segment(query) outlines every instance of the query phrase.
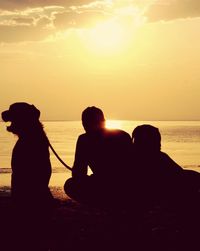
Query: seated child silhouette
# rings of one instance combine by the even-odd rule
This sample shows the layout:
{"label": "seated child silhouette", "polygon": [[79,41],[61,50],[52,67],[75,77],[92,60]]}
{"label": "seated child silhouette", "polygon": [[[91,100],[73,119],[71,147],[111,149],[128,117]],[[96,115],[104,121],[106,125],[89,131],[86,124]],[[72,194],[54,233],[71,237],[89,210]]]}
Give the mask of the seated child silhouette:
{"label": "seated child silhouette", "polygon": [[146,200],[147,204],[157,203],[163,200],[168,199],[174,195],[175,191],[182,189],[179,184],[181,175],[184,170],[165,153],[161,151],[161,136],[159,130],[155,126],[145,124],[138,126],[134,129],[132,134],[133,144],[133,162],[135,167],[136,165],[139,179],[138,180],[138,186],[141,192],[141,196]]}
{"label": "seated child silhouette", "polygon": [[199,198],[200,182],[200,174],[192,170],[185,170],[180,166],[165,153],[161,151],[161,136],[159,130],[155,127],[151,125],[140,125],[134,129],[132,134],[133,146],[133,158],[134,166],[137,166],[138,177],[138,186],[140,189],[142,195],[147,204],[158,203],[162,201],[170,201],[178,206],[183,206],[186,208],[191,203],[198,205]]}
{"label": "seated child silhouette", "polygon": [[[122,193],[123,185],[123,175],[126,173],[128,157],[129,159],[132,143],[129,134],[121,130],[110,130],[105,127],[105,120],[103,112],[98,108],[93,106],[85,109],[82,114],[82,123],[85,130],[85,133],[79,136],[76,147],[74,164],[72,171],[72,177],[66,182],[64,187],[66,194],[77,201],[92,204],[102,204],[117,200],[117,196]],[[89,166],[93,173],[90,177],[87,173]]]}

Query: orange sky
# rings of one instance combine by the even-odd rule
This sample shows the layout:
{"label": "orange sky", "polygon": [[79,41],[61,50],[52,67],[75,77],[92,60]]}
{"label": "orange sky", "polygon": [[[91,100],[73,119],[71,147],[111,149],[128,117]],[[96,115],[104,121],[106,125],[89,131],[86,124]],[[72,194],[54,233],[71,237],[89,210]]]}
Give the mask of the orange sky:
{"label": "orange sky", "polygon": [[0,110],[5,110],[12,102],[23,101],[35,104],[41,111],[43,119],[79,120],[81,112],[85,107],[93,105],[98,106],[103,109],[107,118],[112,119],[155,120],[200,120],[200,58],[199,54],[200,46],[200,2],[196,0],[187,1],[183,0],[134,0],[81,1],[47,0],[27,1],[1,0],[0,5],[0,79],[1,91]]}

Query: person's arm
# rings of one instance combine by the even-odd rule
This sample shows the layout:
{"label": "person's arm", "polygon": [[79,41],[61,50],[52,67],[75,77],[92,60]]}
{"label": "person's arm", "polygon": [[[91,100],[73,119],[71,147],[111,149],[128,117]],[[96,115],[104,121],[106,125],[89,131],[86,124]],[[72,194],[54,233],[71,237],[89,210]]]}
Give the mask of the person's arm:
{"label": "person's arm", "polygon": [[87,159],[87,146],[85,140],[85,139],[82,135],[78,138],[76,146],[75,157],[74,164],[72,170],[72,177],[78,177],[76,178],[82,177],[87,175],[87,170],[88,166]]}

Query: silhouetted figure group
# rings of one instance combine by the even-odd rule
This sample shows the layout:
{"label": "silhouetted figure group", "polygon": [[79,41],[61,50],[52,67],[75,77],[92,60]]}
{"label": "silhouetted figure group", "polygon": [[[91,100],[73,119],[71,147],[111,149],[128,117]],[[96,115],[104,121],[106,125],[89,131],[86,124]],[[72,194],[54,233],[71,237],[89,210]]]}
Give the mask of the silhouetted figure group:
{"label": "silhouetted figure group", "polygon": [[[122,130],[116,129],[111,131],[105,127],[105,119],[103,111],[93,106],[85,109],[82,114],[82,124],[86,132],[79,136],[77,142],[76,147],[74,164],[72,170],[72,177],[65,182],[64,187],[64,191],[69,197],[78,202],[88,205],[103,208],[111,208],[118,211],[124,209],[129,213],[129,217],[134,214],[134,219],[138,217],[140,213],[153,207],[165,205],[178,211],[180,210],[185,211],[182,207],[189,209],[188,202],[193,207],[199,208],[199,195],[200,181],[199,174],[193,171],[185,171],[177,164],[165,153],[161,151],[161,136],[158,129],[151,125],[142,125],[135,128],[132,134],[132,140],[129,134]],[[33,241],[32,237],[33,233],[38,232],[38,237],[44,229],[40,226],[47,224],[50,215],[53,207],[53,198],[49,189],[49,182],[51,175],[51,165],[49,157],[49,142],[42,125],[39,120],[40,112],[35,106],[24,103],[15,103],[10,106],[9,110],[3,112],[2,117],[4,121],[10,121],[11,125],[6,129],[18,136],[18,140],[13,150],[11,164],[12,168],[11,193],[16,216],[15,218],[16,224],[22,222],[23,232],[29,241]],[[32,233],[26,234],[26,228],[32,225]],[[92,170],[92,175],[88,175],[88,167]],[[22,250],[26,250],[26,247],[18,246]],[[130,221],[133,225],[134,220]],[[43,249],[40,250],[45,250],[45,243]]]}

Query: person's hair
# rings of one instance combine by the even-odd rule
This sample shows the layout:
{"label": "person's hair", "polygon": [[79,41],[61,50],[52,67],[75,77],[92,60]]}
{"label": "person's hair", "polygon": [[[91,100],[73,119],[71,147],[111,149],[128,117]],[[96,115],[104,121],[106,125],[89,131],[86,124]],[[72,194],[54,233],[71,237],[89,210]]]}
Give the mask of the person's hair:
{"label": "person's hair", "polygon": [[151,125],[145,124],[143,125],[138,126],[133,130],[132,135],[132,139],[134,143],[135,147],[145,150],[154,151],[160,150],[161,146],[161,135],[158,128],[155,127]]}
{"label": "person's hair", "polygon": [[82,121],[83,127],[84,127],[86,131],[91,129],[94,128],[100,128],[104,126],[104,124],[105,120],[104,115],[102,110],[94,106],[90,106],[92,107],[87,107],[82,113]]}

